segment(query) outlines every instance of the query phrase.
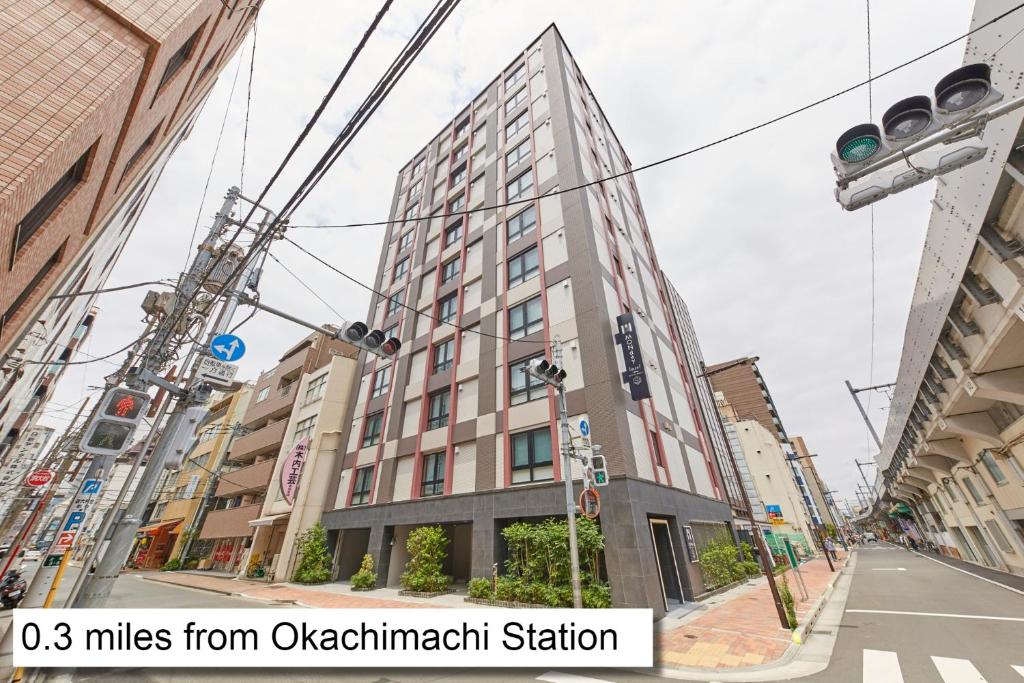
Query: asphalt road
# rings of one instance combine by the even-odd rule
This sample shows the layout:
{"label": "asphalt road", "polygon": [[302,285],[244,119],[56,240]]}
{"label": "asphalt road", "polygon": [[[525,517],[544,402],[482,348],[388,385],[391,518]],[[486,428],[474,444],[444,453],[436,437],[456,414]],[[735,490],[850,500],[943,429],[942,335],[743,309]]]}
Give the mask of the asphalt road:
{"label": "asphalt road", "polygon": [[[860,550],[848,600],[830,664],[822,673],[798,680],[811,683],[1024,683],[1024,596],[895,546],[881,544]],[[427,683],[483,681],[545,681],[549,683],[651,683],[653,676],[615,671],[554,672],[543,670],[399,670],[389,671],[276,669],[278,670],[184,670],[80,671],[75,681],[130,681],[143,683],[201,681],[349,681],[361,683]],[[110,606],[136,607],[160,604],[181,607],[264,607],[263,603],[153,583],[129,575],[119,580]]]}

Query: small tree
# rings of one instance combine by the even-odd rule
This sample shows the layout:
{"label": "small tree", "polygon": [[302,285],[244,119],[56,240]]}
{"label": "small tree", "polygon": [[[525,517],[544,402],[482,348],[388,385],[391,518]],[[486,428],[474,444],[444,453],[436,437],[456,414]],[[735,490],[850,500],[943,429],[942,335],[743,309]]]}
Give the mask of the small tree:
{"label": "small tree", "polygon": [[443,573],[443,563],[447,556],[446,549],[449,542],[441,526],[428,526],[415,529],[410,533],[407,543],[407,547],[410,557],[400,581],[404,589],[419,592],[439,592],[447,590],[451,579]]}
{"label": "small tree", "polygon": [[293,574],[292,581],[297,583],[310,584],[324,583],[330,580],[332,561],[327,545],[326,531],[319,521],[301,534],[298,539],[298,547],[301,559]]}
{"label": "small tree", "polygon": [[369,554],[364,554],[359,571],[351,576],[351,583],[353,588],[362,589],[366,590],[376,586],[377,577],[374,568],[373,557]]}

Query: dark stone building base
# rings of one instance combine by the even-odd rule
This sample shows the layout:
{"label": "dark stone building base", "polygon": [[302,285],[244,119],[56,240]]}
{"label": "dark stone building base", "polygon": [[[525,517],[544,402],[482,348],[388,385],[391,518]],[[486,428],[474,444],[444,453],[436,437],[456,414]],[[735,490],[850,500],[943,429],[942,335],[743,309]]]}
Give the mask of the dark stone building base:
{"label": "dark stone building base", "polygon": [[[600,489],[602,507],[599,521],[605,537],[605,564],[614,607],[652,608],[657,619],[665,614],[666,607],[651,521],[667,522],[658,529],[667,529],[674,558],[661,557],[662,569],[675,568],[684,599],[689,600],[705,592],[696,558],[689,555],[682,526],[694,521],[723,523],[723,531],[731,521],[731,511],[726,503],[664,486],[634,479],[619,478]],[[560,481],[547,484],[333,510],[323,515],[323,523],[330,533],[333,547],[344,532],[359,530],[360,548],[348,547],[342,540],[341,553],[367,552],[373,556],[378,573],[378,585],[387,585],[396,527],[436,524],[471,524],[471,577],[491,577],[495,562],[503,574],[504,546],[499,529],[516,520],[565,516],[564,486]],[[364,549],[361,544],[367,530],[369,536]],[[662,538],[662,551],[669,547]],[[352,558],[338,558],[343,563]]]}

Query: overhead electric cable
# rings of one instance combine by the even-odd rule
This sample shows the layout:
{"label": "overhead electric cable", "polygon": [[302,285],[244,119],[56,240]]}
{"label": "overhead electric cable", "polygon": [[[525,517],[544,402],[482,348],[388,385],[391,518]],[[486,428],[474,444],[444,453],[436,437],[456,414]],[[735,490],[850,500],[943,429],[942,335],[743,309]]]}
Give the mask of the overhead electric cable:
{"label": "overhead electric cable", "polygon": [[[967,38],[977,32],[995,24],[1024,7],[1021,3],[967,32],[915,57],[862,81],[783,114],[728,135],[675,154],[622,172],[599,178],[580,185],[553,190],[542,196],[555,196],[587,188],[619,178],[629,176],[697,153],[767,127],[833,100],[909,66]],[[532,196],[526,198],[449,213],[440,212],[417,218],[418,221],[459,216],[500,208],[528,204],[542,197]],[[293,228],[346,228],[384,226],[407,222],[403,219],[384,220],[339,224],[302,224],[289,226]]]}
{"label": "overhead electric cable", "polygon": [[65,294],[55,294],[48,297],[52,299],[73,298],[81,296],[119,291],[154,285],[161,286],[173,286],[164,281],[147,281],[128,285],[117,286],[93,290],[81,291]]}

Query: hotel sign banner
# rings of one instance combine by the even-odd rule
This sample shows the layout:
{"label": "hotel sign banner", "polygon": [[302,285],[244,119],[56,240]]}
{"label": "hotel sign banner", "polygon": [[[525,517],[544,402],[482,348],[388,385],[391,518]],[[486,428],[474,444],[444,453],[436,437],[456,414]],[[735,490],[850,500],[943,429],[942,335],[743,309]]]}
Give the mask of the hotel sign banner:
{"label": "hotel sign banner", "polygon": [[629,387],[632,400],[637,401],[651,397],[633,317],[632,313],[626,313],[616,317],[619,332],[614,337],[615,341],[621,348],[625,366],[625,371],[622,375],[622,379]]}
{"label": "hotel sign banner", "polygon": [[301,439],[290,451],[281,468],[280,483],[284,499],[288,504],[292,506],[299,484],[304,464],[307,458],[311,439],[307,436]]}

